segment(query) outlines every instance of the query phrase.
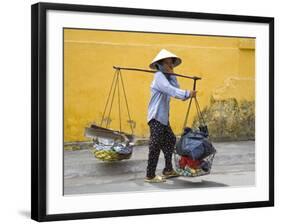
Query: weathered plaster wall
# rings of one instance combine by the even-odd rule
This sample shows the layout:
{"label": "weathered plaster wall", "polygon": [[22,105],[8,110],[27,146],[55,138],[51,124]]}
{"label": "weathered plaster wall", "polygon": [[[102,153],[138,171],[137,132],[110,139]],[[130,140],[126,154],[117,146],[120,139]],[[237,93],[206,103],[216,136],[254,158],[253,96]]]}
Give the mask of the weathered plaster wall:
{"label": "weathered plaster wall", "polygon": [[[169,50],[182,58],[183,63],[175,69],[175,73],[201,76],[202,80],[197,83],[198,98],[201,108],[209,108],[208,117],[214,116],[213,108],[217,104],[221,105],[223,101],[210,106],[210,96],[215,100],[225,100],[233,98],[240,104],[246,100],[254,102],[255,98],[255,39],[185,35],[105,31],[64,29],[64,142],[86,140],[84,136],[84,127],[93,122],[100,122],[114,72],[112,66],[135,67],[148,69],[149,63],[162,48]],[[146,137],[150,134],[146,121],[147,109],[150,96],[150,85],[154,75],[147,73],[122,71],[132,118],[135,122],[135,134],[141,137]],[[180,135],[189,101],[171,100],[170,122],[175,133]],[[118,129],[119,125],[118,118],[117,100],[115,101],[112,112],[111,128]],[[122,126],[129,132],[128,118],[123,98],[121,99],[122,109]],[[192,89],[192,81],[180,78],[178,80],[182,89]],[[188,122],[189,127],[193,123],[196,113],[194,104]],[[213,122],[210,117],[211,126],[219,123]],[[228,110],[229,106],[223,108]],[[233,119],[228,117],[226,119]]]}

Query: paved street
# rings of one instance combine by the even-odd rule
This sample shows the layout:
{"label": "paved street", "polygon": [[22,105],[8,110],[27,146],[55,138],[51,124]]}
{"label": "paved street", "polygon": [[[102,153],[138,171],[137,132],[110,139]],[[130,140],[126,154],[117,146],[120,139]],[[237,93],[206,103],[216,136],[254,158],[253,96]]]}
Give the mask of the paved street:
{"label": "paved street", "polygon": [[[233,142],[213,143],[217,151],[211,174],[200,177],[181,177],[169,179],[164,183],[159,183],[153,184],[144,182],[145,172],[147,162],[148,146],[139,146],[135,147],[131,159],[117,162],[103,162],[98,160],[87,150],[64,151],[64,195],[77,194],[88,194],[95,193],[118,192],[139,191],[152,190],[164,190],[190,188],[219,187],[255,185],[255,141],[240,141],[238,142]],[[162,151],[161,153],[157,168],[157,173],[160,174],[164,166],[164,159]]]}

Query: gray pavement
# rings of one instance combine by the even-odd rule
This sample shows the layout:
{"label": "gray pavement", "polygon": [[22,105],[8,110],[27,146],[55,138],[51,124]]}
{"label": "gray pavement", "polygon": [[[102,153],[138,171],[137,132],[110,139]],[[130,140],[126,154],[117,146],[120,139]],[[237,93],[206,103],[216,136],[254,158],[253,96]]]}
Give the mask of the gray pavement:
{"label": "gray pavement", "polygon": [[[168,179],[165,183],[145,183],[144,181],[148,152],[148,146],[139,146],[135,147],[131,159],[117,162],[103,162],[96,159],[88,150],[64,151],[64,195],[81,194],[102,193],[121,192],[136,191],[180,189],[191,188],[220,187],[255,185],[255,141],[240,141],[238,142],[227,142],[213,143],[217,151],[214,161],[211,174],[199,177],[181,177]],[[161,151],[156,173],[160,174],[164,166],[164,158]]]}

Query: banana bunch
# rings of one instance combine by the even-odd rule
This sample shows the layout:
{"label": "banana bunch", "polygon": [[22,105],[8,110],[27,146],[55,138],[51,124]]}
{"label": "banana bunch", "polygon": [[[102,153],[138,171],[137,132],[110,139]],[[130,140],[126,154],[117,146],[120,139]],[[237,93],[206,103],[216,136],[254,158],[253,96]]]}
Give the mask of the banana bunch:
{"label": "banana bunch", "polygon": [[119,161],[125,159],[129,159],[131,156],[131,154],[125,155],[119,154],[115,152],[117,151],[111,150],[98,150],[95,149],[91,150],[91,151],[96,158],[103,161]]}
{"label": "banana bunch", "polygon": [[176,171],[177,172],[182,176],[189,177],[195,177],[200,176],[205,174],[205,172],[201,169],[195,169],[187,167],[183,168],[185,169],[177,168]]}

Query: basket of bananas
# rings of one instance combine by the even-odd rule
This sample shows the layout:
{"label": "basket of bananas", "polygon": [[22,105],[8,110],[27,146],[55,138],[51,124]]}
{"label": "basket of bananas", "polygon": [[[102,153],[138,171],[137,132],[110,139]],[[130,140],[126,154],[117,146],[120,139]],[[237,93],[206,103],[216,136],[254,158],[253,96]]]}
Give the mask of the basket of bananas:
{"label": "basket of bananas", "polygon": [[108,140],[102,139],[95,139],[93,144],[93,148],[91,149],[91,153],[98,159],[104,161],[110,161],[108,162],[116,161],[120,161],[126,159],[130,159],[132,155],[133,147],[130,143],[114,142],[108,142]]}

